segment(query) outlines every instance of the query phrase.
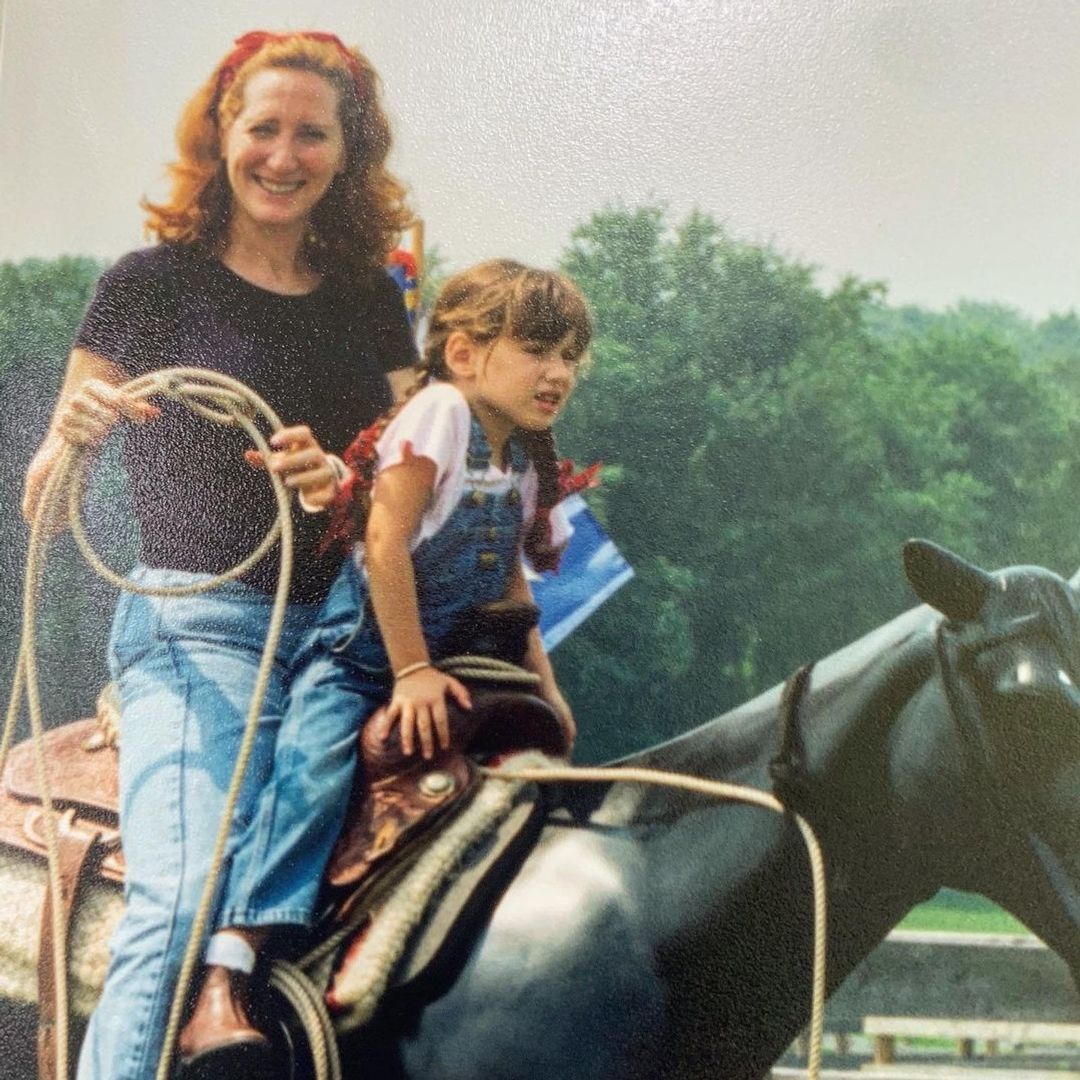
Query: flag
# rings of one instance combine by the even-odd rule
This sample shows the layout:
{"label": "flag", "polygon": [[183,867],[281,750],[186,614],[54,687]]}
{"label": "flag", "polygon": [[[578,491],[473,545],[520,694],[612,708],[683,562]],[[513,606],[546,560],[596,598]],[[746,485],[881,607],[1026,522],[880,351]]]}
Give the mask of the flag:
{"label": "flag", "polygon": [[574,529],[557,572],[529,573],[534,598],[541,611],[540,628],[545,648],[550,652],[615,592],[633,577],[634,571],[596,520],[580,495],[571,495],[560,504]]}

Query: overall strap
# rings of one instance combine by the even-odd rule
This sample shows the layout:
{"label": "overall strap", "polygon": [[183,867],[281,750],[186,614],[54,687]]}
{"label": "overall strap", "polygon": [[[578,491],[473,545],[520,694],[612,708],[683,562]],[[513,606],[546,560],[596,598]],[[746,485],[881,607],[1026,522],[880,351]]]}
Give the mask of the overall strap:
{"label": "overall strap", "polygon": [[[467,472],[485,472],[492,461],[492,452],[483,428],[476,416],[470,412],[470,430],[466,461]],[[525,473],[529,460],[528,455],[521,441],[516,434],[511,434],[506,445],[509,462],[509,471],[519,475]]]}
{"label": "overall strap", "polygon": [[492,453],[485,433],[482,426],[474,414],[470,413],[470,429],[466,460],[466,468],[468,473],[479,472],[485,472],[491,463]]}

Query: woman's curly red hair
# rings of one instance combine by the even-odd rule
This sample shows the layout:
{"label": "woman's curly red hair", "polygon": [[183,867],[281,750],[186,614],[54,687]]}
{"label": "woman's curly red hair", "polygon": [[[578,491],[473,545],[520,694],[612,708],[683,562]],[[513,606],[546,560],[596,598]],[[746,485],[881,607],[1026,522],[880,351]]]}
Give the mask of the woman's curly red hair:
{"label": "woman's curly red hair", "polygon": [[254,73],[269,67],[315,72],[336,88],[346,149],[346,166],[312,213],[304,253],[309,265],[321,274],[338,268],[360,280],[382,265],[413,217],[405,203],[405,189],[385,166],[392,142],[389,123],[381,105],[381,85],[377,72],[362,53],[320,38],[297,33],[272,37],[223,80],[229,57],[224,58],[184,107],[176,131],[179,159],[168,167],[173,189],[168,199],[158,204],[144,199],[147,231],[163,243],[198,245],[213,257],[224,251],[231,204],[230,191],[222,157],[221,135],[241,111],[245,84]]}

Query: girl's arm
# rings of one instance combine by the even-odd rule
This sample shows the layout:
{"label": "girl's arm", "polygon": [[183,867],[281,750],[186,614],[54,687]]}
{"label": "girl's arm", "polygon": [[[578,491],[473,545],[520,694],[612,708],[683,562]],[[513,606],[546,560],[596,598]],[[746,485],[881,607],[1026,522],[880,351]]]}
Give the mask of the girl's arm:
{"label": "girl's arm", "polygon": [[94,446],[101,443],[122,415],[138,423],[159,416],[160,410],[150,402],[132,397],[119,388],[130,377],[119,365],[79,347],[71,352],[65,377],[47,434],[28,467],[21,509],[25,520],[32,523],[46,483],[67,444]]}
{"label": "girl's arm", "polygon": [[[524,667],[540,676],[540,694],[555,709],[566,738],[568,757],[576,738],[577,728],[569,705],[559,689],[552,666],[543,645],[539,629],[535,627],[529,631]],[[533,604],[533,597],[520,560],[513,571],[507,591],[507,598]]]}
{"label": "girl's arm", "polygon": [[451,744],[445,697],[450,693],[464,709],[471,708],[471,700],[464,685],[430,665],[428,649],[422,633],[413,566],[409,543],[430,500],[436,476],[435,462],[423,457],[413,457],[380,473],[374,488],[365,536],[365,556],[371,599],[393,672],[404,673],[395,680],[392,698],[380,724],[379,737],[387,738],[393,725],[400,722],[402,751],[413,754],[417,735],[424,759],[433,757],[436,739],[443,750]]}

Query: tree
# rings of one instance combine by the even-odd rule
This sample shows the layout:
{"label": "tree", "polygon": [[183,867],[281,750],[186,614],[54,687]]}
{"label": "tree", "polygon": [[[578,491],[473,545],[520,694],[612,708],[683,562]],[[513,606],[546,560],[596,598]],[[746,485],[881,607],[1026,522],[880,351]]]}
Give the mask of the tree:
{"label": "tree", "polygon": [[[0,458],[0,499],[7,512],[0,517],[0,578],[9,601],[0,610],[0,679],[10,687],[21,619],[21,598],[28,531],[18,513],[25,470],[45,432],[62,377],[70,344],[103,265],[87,257],[0,264],[0,428],[4,433],[4,453]],[[48,564],[45,596],[39,617],[39,652],[45,713],[50,722],[59,722],[86,713],[105,677],[104,646],[112,595],[86,566],[68,537],[53,543]],[[116,464],[110,461],[99,471],[100,483],[117,484]],[[99,528],[93,531],[99,542],[107,538]]]}
{"label": "tree", "polygon": [[989,564],[1038,560],[1060,569],[1075,565],[1080,522],[1064,501],[1073,477],[1075,419],[1041,355],[1047,340],[1071,342],[1068,322],[1038,330],[1017,313],[992,305],[964,305],[946,315],[886,307],[883,287],[848,278],[829,291],[817,287],[812,270],[762,246],[740,243],[699,211],[672,228],[662,207],[602,210],[575,232],[562,264],[588,294],[596,316],[595,362],[560,428],[560,442],[579,459],[602,458],[610,468],[596,508],[637,570],[637,577],[561,649],[557,662],[583,718],[582,749],[600,757],[674,733],[729,707],[876,626],[914,602],[900,571],[899,547],[909,535],[924,534]]}

